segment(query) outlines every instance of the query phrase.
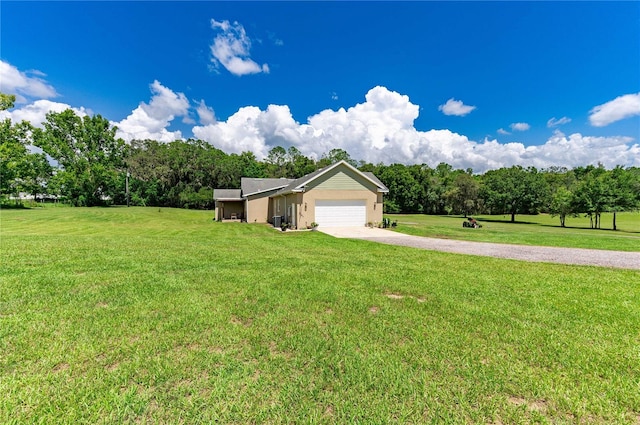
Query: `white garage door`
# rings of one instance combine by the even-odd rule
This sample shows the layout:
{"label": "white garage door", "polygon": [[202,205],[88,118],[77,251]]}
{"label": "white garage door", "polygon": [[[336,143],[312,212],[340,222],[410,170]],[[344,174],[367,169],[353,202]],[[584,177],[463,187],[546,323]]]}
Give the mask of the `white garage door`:
{"label": "white garage door", "polygon": [[353,227],[366,225],[366,200],[316,200],[315,211],[315,221],[322,227]]}

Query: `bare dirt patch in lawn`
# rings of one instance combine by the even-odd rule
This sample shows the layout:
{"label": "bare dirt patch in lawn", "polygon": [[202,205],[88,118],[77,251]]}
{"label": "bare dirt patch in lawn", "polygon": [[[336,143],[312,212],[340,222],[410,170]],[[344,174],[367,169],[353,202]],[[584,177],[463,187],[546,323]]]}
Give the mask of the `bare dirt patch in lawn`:
{"label": "bare dirt patch in lawn", "polygon": [[119,362],[115,362],[105,367],[106,371],[111,372],[115,371],[119,366],[120,364]]}
{"label": "bare dirt patch in lawn", "polygon": [[521,397],[512,396],[508,398],[509,403],[517,406],[524,405],[531,411],[543,412],[547,412],[548,405],[545,400],[539,400],[529,401]]}
{"label": "bare dirt patch in lawn", "polygon": [[230,320],[231,323],[235,325],[241,325],[245,327],[248,327],[252,325],[253,319],[249,318],[241,318],[236,316],[232,316]]}
{"label": "bare dirt patch in lawn", "polygon": [[409,295],[405,295],[394,293],[387,293],[385,294],[384,294],[387,298],[397,300],[407,298],[414,299],[418,302],[423,304],[426,300],[426,299],[422,297],[417,297]]}
{"label": "bare dirt patch in lawn", "polygon": [[68,363],[63,362],[58,364],[53,368],[53,372],[58,372],[68,370],[70,366]]}

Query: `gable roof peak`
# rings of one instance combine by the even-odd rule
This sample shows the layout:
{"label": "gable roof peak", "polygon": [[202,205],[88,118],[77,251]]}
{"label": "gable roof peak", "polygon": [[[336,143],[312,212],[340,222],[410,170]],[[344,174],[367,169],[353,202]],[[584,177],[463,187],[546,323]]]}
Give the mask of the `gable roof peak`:
{"label": "gable roof peak", "polygon": [[359,170],[344,160],[341,160],[328,166],[321,168],[298,179],[291,181],[290,184],[278,191],[278,194],[284,194],[294,192],[299,192],[304,191],[307,184],[320,176],[336,168],[341,165],[343,165],[347,167],[357,174],[362,176],[378,187],[378,191],[385,193],[389,191],[388,190],[381,181],[370,173],[365,173]]}

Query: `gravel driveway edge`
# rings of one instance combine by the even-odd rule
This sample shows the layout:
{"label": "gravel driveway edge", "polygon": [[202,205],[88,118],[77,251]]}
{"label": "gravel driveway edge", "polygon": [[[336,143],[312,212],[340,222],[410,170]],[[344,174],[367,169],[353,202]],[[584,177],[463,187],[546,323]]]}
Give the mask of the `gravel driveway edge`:
{"label": "gravel driveway edge", "polygon": [[361,227],[342,227],[340,228],[327,228],[319,230],[334,237],[367,240],[380,243],[411,247],[421,249],[508,259],[536,262],[544,262],[575,265],[586,265],[627,269],[640,270],[640,252],[630,252],[590,249],[532,246],[490,243],[412,236],[384,229]]}

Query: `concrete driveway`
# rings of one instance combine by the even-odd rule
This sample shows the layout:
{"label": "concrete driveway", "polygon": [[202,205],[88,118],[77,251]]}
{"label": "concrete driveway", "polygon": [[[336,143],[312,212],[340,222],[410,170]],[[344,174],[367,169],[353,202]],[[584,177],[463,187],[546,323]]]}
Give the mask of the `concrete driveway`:
{"label": "concrete driveway", "polygon": [[640,252],[629,252],[587,249],[532,246],[463,241],[459,240],[430,238],[408,235],[385,229],[362,227],[346,227],[324,228],[318,227],[319,231],[337,238],[346,238],[367,240],[387,244],[404,246],[422,249],[473,255],[537,262],[545,262],[578,265],[588,265],[640,270]]}

